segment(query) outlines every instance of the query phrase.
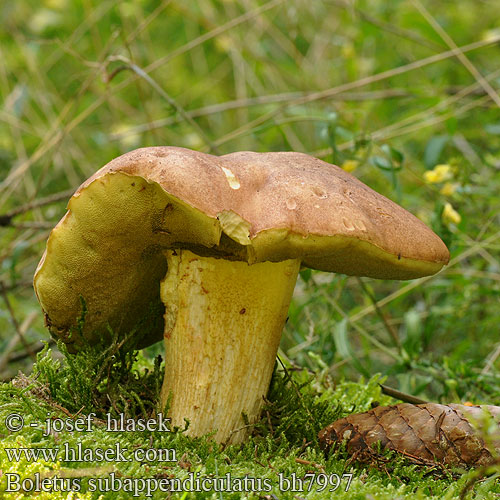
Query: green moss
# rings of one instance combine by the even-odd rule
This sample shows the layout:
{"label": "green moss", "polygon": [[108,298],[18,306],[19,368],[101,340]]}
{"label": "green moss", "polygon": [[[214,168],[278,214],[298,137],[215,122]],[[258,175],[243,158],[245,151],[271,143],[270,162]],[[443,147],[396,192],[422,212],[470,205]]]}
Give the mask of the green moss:
{"label": "green moss", "polygon": [[[189,487],[206,478],[230,479],[232,492],[227,484],[221,486],[224,491],[174,491],[171,497],[180,499],[209,498],[223,499],[260,498],[273,494],[282,499],[371,498],[393,500],[397,498],[457,498],[470,475],[447,475],[412,465],[393,455],[370,467],[352,464],[342,450],[326,458],[318,446],[317,434],[322,427],[354,410],[365,411],[375,402],[388,403],[390,399],[380,393],[379,377],[357,383],[343,382],[334,385],[325,373],[312,374],[305,371],[294,371],[289,367],[276,369],[261,420],[247,442],[238,446],[220,447],[210,441],[209,436],[194,439],[185,436],[182,429],[174,432],[147,431],[107,432],[103,419],[108,412],[115,418],[120,412],[131,418],[146,418],[151,415],[157,395],[161,376],[158,359],[152,366],[136,354],[118,355],[109,360],[98,353],[98,349],[56,361],[47,349],[40,355],[32,377],[19,376],[11,383],[0,386],[0,422],[15,412],[24,417],[24,428],[19,432],[2,431],[1,467],[3,474],[0,485],[5,490],[7,472],[33,479],[38,471],[45,477],[59,476],[72,479],[81,489],[84,500],[146,498],[147,479],[151,488],[158,488],[162,481],[171,480],[170,487],[177,487],[176,480]],[[45,419],[64,418],[75,414],[83,407],[78,416],[96,413],[90,432],[64,430],[46,433]],[[10,461],[4,448],[59,448],[58,460],[31,462],[25,458],[17,462]],[[474,498],[494,498],[500,491],[492,478],[476,486]],[[99,450],[116,450],[117,446],[132,461],[99,460]],[[92,454],[91,459],[80,462],[65,460],[63,453],[65,447]],[[112,478],[119,491],[89,491],[98,479],[109,481],[105,488],[112,489]],[[157,450],[146,459],[136,460],[136,450]],[[152,499],[164,499],[167,492],[151,491]],[[72,498],[69,492],[58,492],[49,498]],[[17,497],[12,493],[4,498],[32,498],[28,491],[25,496]],[[159,457],[160,450],[170,450],[170,456]],[[348,491],[344,491],[349,477],[342,474],[353,475]]]}

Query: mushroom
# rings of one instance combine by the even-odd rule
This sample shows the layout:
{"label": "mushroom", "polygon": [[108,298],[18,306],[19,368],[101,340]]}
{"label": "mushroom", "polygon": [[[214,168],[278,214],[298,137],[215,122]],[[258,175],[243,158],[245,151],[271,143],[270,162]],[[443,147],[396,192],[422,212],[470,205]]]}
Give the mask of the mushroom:
{"label": "mushroom", "polygon": [[238,152],[219,157],[175,147],[152,147],[135,150],[112,160],[80,186],[68,203],[68,211],[50,234],[45,252],[35,272],[34,287],[52,336],[63,340],[73,352],[81,348],[84,339],[90,342],[110,336],[109,330],[123,337],[134,333],[133,347],[140,348],[165,339],[165,375],[161,393],[161,408],[169,401],[169,416],[174,425],[184,425],[184,418],[190,421],[188,433],[197,436],[213,431],[216,442],[241,442],[248,433],[248,424],[256,420],[269,385],[282,332],[299,269],[303,266],[323,271],[387,279],[410,279],[437,273],[449,260],[449,252],[440,238],[412,214],[372,190],[340,168],[302,153],[286,152],[268,153]]}

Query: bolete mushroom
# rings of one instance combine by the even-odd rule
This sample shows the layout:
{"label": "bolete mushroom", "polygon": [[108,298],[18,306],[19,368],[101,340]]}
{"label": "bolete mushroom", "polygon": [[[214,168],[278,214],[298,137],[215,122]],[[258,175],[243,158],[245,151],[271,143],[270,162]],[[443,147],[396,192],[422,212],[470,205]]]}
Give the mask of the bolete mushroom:
{"label": "bolete mushroom", "polygon": [[[52,336],[62,339],[75,352],[82,344],[82,336],[89,342],[109,336],[109,329],[122,336],[134,331],[136,348],[165,339],[165,376],[160,399],[164,405],[171,394],[169,415],[174,425],[183,425],[186,418],[190,421],[189,433],[197,436],[214,430],[217,442],[239,442],[247,435],[243,413],[250,423],[256,420],[269,385],[281,335],[299,269],[303,265],[317,270],[388,279],[410,279],[438,272],[450,257],[442,240],[415,217],[341,169],[305,154],[289,152],[268,153],[238,152],[219,157],[175,147],[150,147],[133,151],[111,161],[81,185],[70,200],[67,213],[52,231],[44,254],[35,273],[34,286]],[[86,307],[85,322],[81,325],[82,302]]]}

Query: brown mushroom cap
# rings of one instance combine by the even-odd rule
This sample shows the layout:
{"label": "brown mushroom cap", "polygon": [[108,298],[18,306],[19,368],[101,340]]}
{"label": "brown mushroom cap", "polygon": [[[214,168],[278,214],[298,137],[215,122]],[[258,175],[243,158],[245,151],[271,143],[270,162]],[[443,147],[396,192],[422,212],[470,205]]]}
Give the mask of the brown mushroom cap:
{"label": "brown mushroom cap", "polygon": [[218,157],[175,147],[150,147],[136,150],[114,159],[80,186],[68,204],[68,211],[49,236],[46,251],[36,271],[34,285],[52,334],[78,344],[77,320],[82,314],[82,298],[87,308],[85,322],[80,332],[90,339],[105,332],[108,327],[122,334],[136,328],[144,334],[140,345],[147,345],[161,339],[163,330],[162,305],[159,296],[159,283],[167,271],[163,248],[189,248],[195,253],[254,263],[299,258],[304,266],[320,270],[375,278],[408,279],[436,273],[449,260],[449,253],[442,240],[418,219],[396,204],[372,190],[342,169],[302,153],[266,153],[240,152]]}

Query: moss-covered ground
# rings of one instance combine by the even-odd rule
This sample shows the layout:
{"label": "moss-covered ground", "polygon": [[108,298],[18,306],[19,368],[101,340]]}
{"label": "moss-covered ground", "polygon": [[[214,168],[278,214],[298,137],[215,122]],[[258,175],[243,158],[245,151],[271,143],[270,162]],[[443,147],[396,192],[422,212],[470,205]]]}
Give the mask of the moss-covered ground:
{"label": "moss-covered ground", "polygon": [[[220,499],[256,498],[265,499],[417,499],[424,498],[447,499],[458,498],[467,483],[477,473],[414,465],[399,457],[382,455],[365,465],[352,462],[342,449],[326,457],[320,448],[317,437],[319,431],[334,420],[354,411],[366,411],[374,404],[388,404],[393,400],[381,393],[379,376],[360,382],[332,382],[326,371],[314,373],[278,363],[261,421],[253,428],[251,437],[242,445],[218,446],[207,436],[195,439],[186,436],[183,429],[133,429],[131,422],[146,422],[153,417],[161,372],[158,361],[148,367],[146,359],[133,354],[109,356],[96,350],[57,360],[47,348],[40,356],[31,377],[20,374],[11,382],[0,387],[0,419],[1,425],[0,462],[2,499],[17,500],[22,498],[57,499],[209,498]],[[471,498],[498,499],[500,488],[493,475],[475,485]],[[107,419],[119,421],[123,414],[123,432],[110,431]]]}
{"label": "moss-covered ground", "polygon": [[[24,478],[65,476],[83,487],[72,498],[133,499],[133,491],[85,492],[89,478],[182,479],[190,475],[269,479],[272,491],[240,492],[154,492],[153,498],[307,498],[412,499],[459,497],[469,479],[480,478],[467,498],[499,498],[496,471],[444,471],[439,467],[423,468],[391,456],[367,466],[353,463],[341,453],[325,458],[317,443],[317,432],[337,417],[389,400],[379,392],[378,381],[427,401],[500,404],[500,257],[499,206],[500,164],[499,73],[500,11],[497,0],[393,0],[199,0],[0,0],[0,381],[0,500],[69,498],[70,492],[5,492],[9,473]],[[375,280],[301,270],[279,352],[287,373],[279,363],[263,417],[245,446],[218,448],[207,439],[189,439],[181,432],[105,432],[100,420],[107,414],[145,418],[153,413],[161,379],[158,346],[140,354],[124,356],[112,351],[62,358],[53,343],[51,356],[34,357],[49,337],[31,282],[49,233],[65,213],[67,201],[76,188],[106,162],[137,147],[171,145],[219,154],[241,151],[301,151],[339,165],[375,190],[413,212],[443,239],[451,252],[451,262],[439,275],[410,282]],[[47,460],[9,459],[6,449],[75,447],[79,441],[85,450],[126,449],[176,450],[175,462],[95,460],[71,463],[60,456]],[[49,419],[83,418],[96,413],[91,432],[57,431],[44,436],[42,423]],[[280,491],[281,478],[315,478],[312,491]],[[334,492],[319,488],[343,473],[353,474],[347,493],[345,478]],[[5,419],[14,413],[24,418],[23,430],[8,432]]]}

